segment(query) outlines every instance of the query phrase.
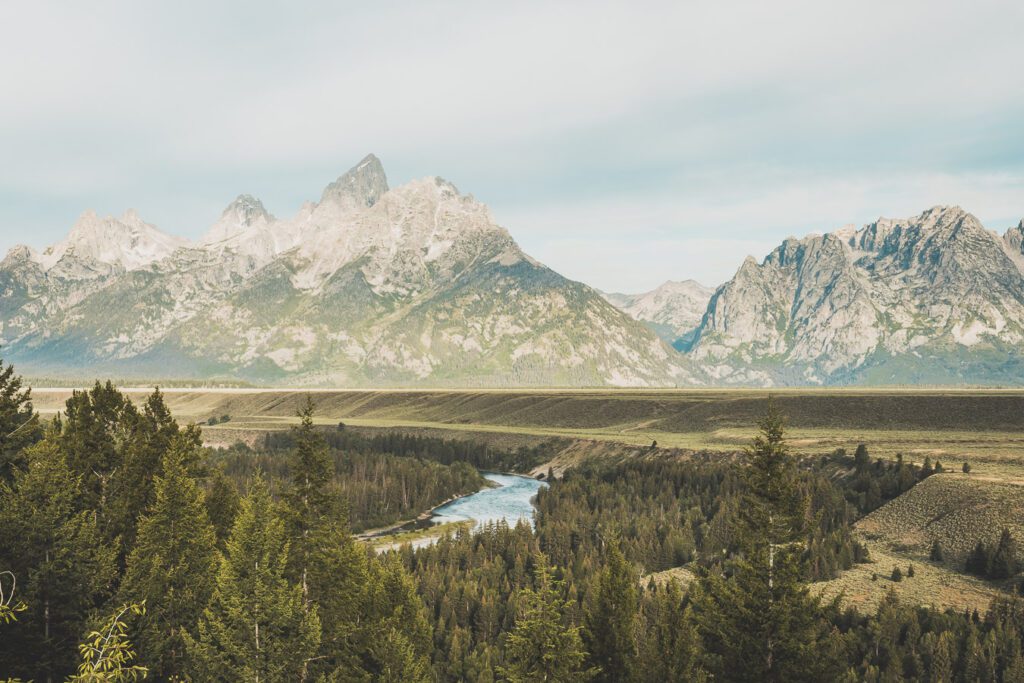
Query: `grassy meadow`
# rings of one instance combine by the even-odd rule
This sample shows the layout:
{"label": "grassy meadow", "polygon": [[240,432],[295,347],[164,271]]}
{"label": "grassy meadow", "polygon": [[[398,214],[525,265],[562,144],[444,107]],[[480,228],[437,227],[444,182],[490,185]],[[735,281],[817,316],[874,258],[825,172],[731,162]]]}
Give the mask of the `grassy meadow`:
{"label": "grassy meadow", "polygon": [[[769,391],[742,389],[667,390],[384,391],[215,389],[165,389],[167,402],[178,419],[202,421],[229,414],[230,421],[204,429],[210,441],[221,443],[294,424],[296,411],[308,393],[317,404],[317,420],[324,424],[344,423],[353,427],[413,430],[451,437],[481,438],[512,443],[558,437],[647,447],[655,440],[661,448],[734,452],[749,444]],[[1024,391],[991,389],[963,390],[898,389],[782,389],[770,391],[788,418],[790,443],[797,453],[812,455],[866,443],[873,457],[893,458],[898,452],[918,463],[928,456],[950,468],[959,468],[963,461],[970,461],[976,476],[1024,482]],[[44,414],[58,411],[70,393],[68,389],[35,389],[35,404]],[[141,400],[148,390],[129,389],[129,394]]]}

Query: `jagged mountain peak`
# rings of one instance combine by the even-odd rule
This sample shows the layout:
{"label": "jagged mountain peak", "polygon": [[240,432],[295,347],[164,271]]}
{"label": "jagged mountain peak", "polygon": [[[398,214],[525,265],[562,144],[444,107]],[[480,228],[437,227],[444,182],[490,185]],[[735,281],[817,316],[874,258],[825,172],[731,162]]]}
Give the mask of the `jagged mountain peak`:
{"label": "jagged mountain peak", "polygon": [[17,262],[33,261],[37,261],[39,256],[37,252],[29,246],[23,244],[19,244],[9,249],[2,263],[0,261],[0,267],[5,267]]}
{"label": "jagged mountain peak", "polygon": [[268,212],[260,200],[248,194],[241,194],[226,207],[217,221],[200,240],[200,245],[210,245],[231,240],[246,233],[250,233],[255,229],[264,228],[278,219]]}
{"label": "jagged mountain peak", "polygon": [[241,222],[252,223],[254,219],[261,217],[268,219],[273,219],[273,217],[266,209],[260,200],[248,194],[239,194],[224,210],[221,216],[233,215],[237,216]]}
{"label": "jagged mountain peak", "polygon": [[720,365],[709,370],[713,376],[738,382],[826,383],[872,381],[920,381],[923,376],[939,381],[998,377],[1000,370],[992,349],[1017,349],[1024,339],[1024,287],[1020,232],[1010,231],[1000,239],[960,206],[936,206],[907,219],[882,218],[852,233],[848,229],[796,241],[787,239],[759,265],[748,259],[712,299],[693,347],[693,358]]}
{"label": "jagged mountain peak", "polygon": [[[288,220],[274,219],[257,199],[243,194],[229,205],[203,241],[190,249],[142,249],[163,242],[158,231],[131,214],[118,219],[86,214],[66,240],[45,255],[58,266],[46,273],[34,262],[10,258],[0,270],[0,327],[6,354],[39,373],[106,373],[147,378],[228,376],[266,383],[349,385],[427,384],[438,385],[662,385],[695,380],[687,361],[667,347],[651,330],[624,315],[583,284],[570,281],[526,256],[484,205],[441,178],[426,177],[389,190],[380,161],[370,155],[328,187],[321,202],[307,204]],[[132,266],[158,258],[167,255],[141,273],[126,273]],[[94,255],[126,267],[97,266]],[[64,258],[69,252],[88,259]]]}
{"label": "jagged mountain peak", "polygon": [[136,210],[128,209],[119,219],[109,216],[101,217],[90,208],[82,213],[64,239],[48,248],[39,257],[39,263],[48,270],[69,255],[85,261],[92,261],[130,271],[143,267],[168,256],[176,250],[187,245],[187,240],[164,233],[141,218]]}
{"label": "jagged mountain peak", "polygon": [[369,154],[357,164],[325,188],[322,194],[320,204],[331,202],[348,203],[363,207],[372,207],[389,189],[385,172],[382,163],[374,154]]}

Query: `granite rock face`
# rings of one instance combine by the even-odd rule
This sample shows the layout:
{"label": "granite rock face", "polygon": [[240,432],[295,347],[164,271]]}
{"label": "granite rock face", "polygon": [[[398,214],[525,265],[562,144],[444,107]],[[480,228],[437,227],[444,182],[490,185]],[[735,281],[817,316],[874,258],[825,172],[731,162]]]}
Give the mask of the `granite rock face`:
{"label": "granite rock face", "polygon": [[688,355],[717,382],[765,384],[946,384],[951,383],[1024,384],[1024,260],[1021,249],[1024,227],[1019,225],[1001,236],[984,228],[974,216],[955,206],[933,208],[913,218],[899,220],[881,219],[860,229],[850,228],[819,236],[786,240],[760,263],[747,258],[733,278],[715,291]]}

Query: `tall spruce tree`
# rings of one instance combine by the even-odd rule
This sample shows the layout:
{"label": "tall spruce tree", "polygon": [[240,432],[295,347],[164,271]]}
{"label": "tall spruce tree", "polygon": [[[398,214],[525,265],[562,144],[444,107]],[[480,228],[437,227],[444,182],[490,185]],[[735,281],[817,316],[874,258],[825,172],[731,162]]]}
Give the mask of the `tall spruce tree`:
{"label": "tall spruce tree", "polygon": [[13,483],[0,483],[0,566],[18,576],[18,597],[27,607],[18,617],[17,627],[5,634],[0,652],[0,672],[41,681],[57,680],[70,673],[77,658],[76,646],[90,612],[108,596],[115,578],[114,554],[105,541],[92,514],[80,506],[82,491],[79,478],[71,472],[56,446],[56,435],[52,433],[41,442],[27,449],[27,469],[15,471]]}
{"label": "tall spruce tree", "polygon": [[310,574],[313,579],[310,585],[310,599],[317,606],[322,626],[321,658],[313,671],[330,673],[333,680],[356,680],[370,675],[367,663],[367,653],[379,634],[374,631],[374,606],[372,562],[363,547],[354,540],[342,522],[334,521],[320,526],[313,534],[314,551],[310,558]]}
{"label": "tall spruce tree", "polygon": [[760,682],[822,681],[834,676],[832,657],[826,651],[833,643],[817,599],[812,597],[803,581],[806,530],[804,497],[800,488],[797,467],[786,446],[784,420],[771,400],[766,415],[759,423],[760,432],[747,454],[743,476],[744,482],[735,537],[740,551],[728,560],[725,573],[705,572],[695,593],[695,615],[715,673],[724,680]]}
{"label": "tall spruce tree", "polygon": [[[374,650],[379,666],[379,671],[372,679],[381,683],[430,683],[435,680],[431,671],[428,658],[424,657],[401,631],[392,627],[383,634],[381,640],[374,644]],[[356,679],[338,677],[333,679],[337,681]]]}
{"label": "tall spruce tree", "polygon": [[596,594],[591,604],[587,607],[584,634],[586,644],[590,654],[589,661],[600,670],[595,680],[611,683],[616,682],[625,683],[633,679],[637,651],[636,634],[639,605],[638,589],[639,575],[622,554],[617,541],[608,544],[605,566],[598,577]]}
{"label": "tall spruce tree", "polygon": [[217,467],[212,474],[204,497],[207,513],[215,531],[218,547],[223,548],[229,535],[238,512],[240,497],[236,486],[221,469]]}
{"label": "tall spruce tree", "polygon": [[415,580],[405,569],[398,555],[391,554],[383,558],[376,558],[371,565],[369,631],[372,635],[372,646],[369,652],[370,670],[378,676],[385,670],[388,659],[386,653],[382,653],[379,644],[385,640],[392,631],[397,632],[411,647],[415,656],[424,662],[428,661],[431,644],[431,632],[422,600],[418,594]]}
{"label": "tall spruce tree", "polygon": [[24,448],[39,440],[42,435],[42,427],[31,401],[31,389],[23,386],[22,378],[14,373],[13,365],[5,365],[0,359],[0,481],[10,482],[13,478],[16,470],[25,467]]}
{"label": "tall spruce tree", "polygon": [[304,674],[308,677],[324,674],[335,680],[357,680],[369,675],[382,676],[385,670],[397,670],[390,654],[382,660],[381,644],[397,637],[389,634],[393,630],[403,638],[402,651],[414,653],[419,663],[425,665],[430,648],[429,631],[414,584],[399,566],[369,560],[350,534],[343,497],[333,484],[333,467],[325,439],[314,426],[314,402],[308,397],[299,413],[300,425],[293,430],[294,447],[289,456],[290,485],[284,496],[283,512],[291,548],[288,575],[302,587],[304,605],[307,610],[316,609],[322,624],[321,648],[315,662]]}
{"label": "tall spruce tree", "polygon": [[640,679],[644,681],[685,681],[697,683],[707,680],[706,673],[699,668],[700,642],[693,621],[692,610],[686,606],[684,594],[677,581],[672,580],[648,602],[647,621],[649,625],[641,644],[639,660]]}
{"label": "tall spruce tree", "polygon": [[305,404],[299,412],[300,425],[292,430],[295,445],[289,457],[289,470],[291,485],[284,498],[285,504],[284,514],[291,546],[289,569],[291,576],[300,583],[306,605],[311,604],[310,589],[310,568],[317,544],[321,539],[320,528],[341,512],[338,508],[337,500],[328,489],[332,474],[332,467],[325,439],[316,430],[313,420],[315,409],[311,397],[307,395]]}
{"label": "tall spruce tree", "polygon": [[82,479],[81,509],[95,510],[101,527],[111,540],[119,534],[118,519],[111,519],[109,508],[112,478],[121,469],[125,459],[125,451],[134,443],[139,417],[138,411],[131,402],[108,381],[105,385],[97,382],[90,391],[75,391],[65,404],[65,413],[61,423],[60,447],[72,472]]}
{"label": "tall spruce tree", "polygon": [[315,607],[305,611],[300,586],[290,583],[287,578],[288,546],[284,526],[276,514],[266,482],[259,475],[250,485],[247,496],[243,499],[216,578],[216,585],[211,602],[200,621],[197,638],[184,633],[194,679],[208,681],[259,681],[267,683],[278,681],[301,681],[319,646],[320,625]]}
{"label": "tall spruce tree", "polygon": [[155,478],[155,502],[139,524],[138,541],[128,558],[127,569],[121,588],[121,600],[127,603],[146,603],[146,614],[141,619],[136,639],[140,664],[148,668],[151,675],[160,680],[167,680],[184,675],[186,658],[184,634],[194,633],[200,617],[212,594],[217,562],[216,540],[198,483],[188,472],[189,464],[195,460],[194,444],[178,436],[163,459],[162,475]]}
{"label": "tall spruce tree", "polygon": [[949,631],[945,631],[937,639],[931,661],[928,683],[953,683],[954,677],[954,648],[953,639]]}
{"label": "tall spruce tree", "polygon": [[1004,528],[1001,533],[1000,539],[993,550],[987,564],[987,577],[994,579],[1004,579],[1012,577],[1018,573],[1017,545],[1008,528]]}
{"label": "tall spruce tree", "polygon": [[153,505],[155,498],[155,478],[161,474],[165,456],[174,442],[180,443],[179,463],[191,475],[199,472],[201,440],[199,430],[194,427],[180,429],[164,402],[162,393],[157,389],[147,399],[141,411],[134,420],[132,438],[123,446],[121,460],[110,475],[108,515],[109,535],[120,537],[122,552],[126,555],[134,545],[140,516]]}
{"label": "tall spruce tree", "polygon": [[505,665],[499,668],[500,673],[508,683],[575,683],[592,679],[596,672],[586,669],[584,665],[587,656],[580,634],[580,628],[566,622],[567,605],[563,597],[561,583],[552,576],[545,557],[541,556],[536,563],[535,588],[522,590],[520,594],[521,612],[517,615],[513,630],[508,634],[505,647]]}

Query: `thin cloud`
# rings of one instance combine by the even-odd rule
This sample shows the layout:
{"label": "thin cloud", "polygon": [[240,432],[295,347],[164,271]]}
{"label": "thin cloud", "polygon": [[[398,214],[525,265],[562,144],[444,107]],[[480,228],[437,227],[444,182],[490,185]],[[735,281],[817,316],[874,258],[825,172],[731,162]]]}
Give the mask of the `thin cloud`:
{"label": "thin cloud", "polygon": [[[553,230],[577,234],[603,223],[601,239],[647,241],[708,238],[773,243],[788,225],[794,232],[829,221],[862,221],[869,212],[907,214],[933,203],[962,203],[985,219],[1024,214],[1024,77],[1018,57],[1024,5],[1007,2],[867,2],[843,5],[795,0],[780,3],[579,2],[496,5],[466,2],[380,4],[315,2],[279,3],[11,3],[0,10],[0,92],[5,93],[0,115],[0,247],[27,240],[39,247],[60,237],[85,207],[116,214],[131,206],[165,230],[195,237],[240,191],[256,194],[278,215],[288,215],[368,151],[381,155],[393,183],[438,173],[489,204],[528,248],[548,249],[537,234]],[[616,266],[622,289],[651,275],[650,258]],[[535,254],[555,266],[575,252]]]}

